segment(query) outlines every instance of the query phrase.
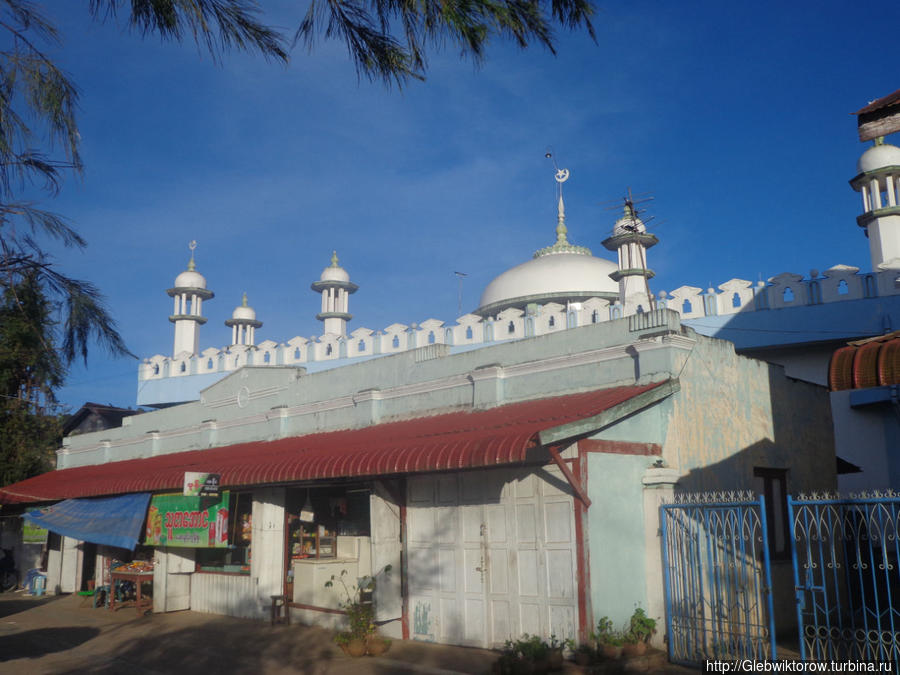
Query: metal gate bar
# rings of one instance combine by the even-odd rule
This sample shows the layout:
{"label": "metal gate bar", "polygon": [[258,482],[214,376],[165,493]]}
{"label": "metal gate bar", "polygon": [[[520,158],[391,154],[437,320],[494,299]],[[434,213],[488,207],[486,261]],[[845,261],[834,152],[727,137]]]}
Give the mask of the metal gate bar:
{"label": "metal gate bar", "polygon": [[704,493],[677,495],[678,503],[661,505],[664,575],[666,598],[666,631],[670,661],[690,665],[701,665],[705,659],[773,659],[776,653],[768,543],[764,499],[747,493]]}
{"label": "metal gate bar", "polygon": [[888,492],[853,498],[788,498],[789,521],[793,528],[793,565],[801,657],[816,660],[847,660],[890,661],[900,664],[900,545],[900,494]]}

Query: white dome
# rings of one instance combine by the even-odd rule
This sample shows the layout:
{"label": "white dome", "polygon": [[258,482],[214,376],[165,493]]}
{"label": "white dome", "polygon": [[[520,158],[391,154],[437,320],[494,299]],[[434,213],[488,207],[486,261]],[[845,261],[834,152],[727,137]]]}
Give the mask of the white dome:
{"label": "white dome", "polygon": [[329,266],[324,269],[320,277],[320,281],[335,281],[348,282],[350,277],[344,268],[337,266]]}
{"label": "white dome", "polygon": [[485,288],[480,300],[481,309],[508,300],[510,306],[524,302],[565,302],[567,296],[581,298],[618,293],[618,284],[609,277],[610,273],[617,271],[617,265],[608,260],[578,253],[558,253],[535,258],[508,270],[497,277]]}
{"label": "white dome", "polygon": [[875,145],[867,149],[862,155],[858,161],[857,166],[857,173],[860,174],[874,171],[885,167],[894,166],[900,166],[900,148],[894,145],[888,144]]}
{"label": "white dome", "polygon": [[176,277],[174,286],[177,288],[197,288],[206,289],[206,281],[204,277],[196,271],[186,270]]}
{"label": "white dome", "polygon": [[239,306],[234,309],[232,316],[233,319],[246,320],[256,320],[256,313],[251,307],[247,306]]}

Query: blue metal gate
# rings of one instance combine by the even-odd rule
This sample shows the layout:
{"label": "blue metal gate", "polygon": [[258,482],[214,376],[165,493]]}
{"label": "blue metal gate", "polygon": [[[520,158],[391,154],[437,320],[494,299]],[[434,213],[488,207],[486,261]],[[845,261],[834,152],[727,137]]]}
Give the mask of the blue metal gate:
{"label": "blue metal gate", "polygon": [[801,658],[816,660],[859,660],[900,662],[900,517],[900,494],[889,492],[862,498],[838,499],[788,498],[789,522],[793,524],[793,559]]}
{"label": "blue metal gate", "polygon": [[775,659],[776,653],[768,543],[765,515],[764,498],[747,493],[705,493],[677,495],[675,503],[661,505],[664,574],[666,601],[666,629],[669,661],[689,665],[701,665],[705,659]]}

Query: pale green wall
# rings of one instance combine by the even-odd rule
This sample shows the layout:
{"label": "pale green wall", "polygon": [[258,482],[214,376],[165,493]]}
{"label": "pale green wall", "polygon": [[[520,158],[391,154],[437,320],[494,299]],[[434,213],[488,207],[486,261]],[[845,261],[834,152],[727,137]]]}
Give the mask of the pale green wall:
{"label": "pale green wall", "polygon": [[638,605],[646,608],[644,516],[642,506],[642,475],[657,457],[649,456],[590,453],[588,457],[589,496],[593,502],[588,514],[588,533],[590,544],[590,564],[591,602],[595,621],[607,615],[620,628]]}

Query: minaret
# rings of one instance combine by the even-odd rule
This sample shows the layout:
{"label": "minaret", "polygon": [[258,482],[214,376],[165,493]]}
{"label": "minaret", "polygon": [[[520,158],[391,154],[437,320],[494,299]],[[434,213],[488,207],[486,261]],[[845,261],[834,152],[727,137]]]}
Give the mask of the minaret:
{"label": "minaret", "polygon": [[191,252],[191,257],[186,270],[176,277],[174,287],[167,290],[167,294],[174,299],[174,313],[168,318],[175,326],[173,357],[185,352],[193,355],[199,352],[199,326],[207,322],[201,314],[202,301],[214,298],[214,293],[206,288],[206,279],[196,271],[194,259],[194,250],[197,246],[196,241],[191,241],[189,245]]}
{"label": "minaret", "polygon": [[324,333],[342,336],[347,335],[347,322],[353,318],[348,312],[349,306],[349,295],[357,291],[359,286],[349,281],[349,275],[343,268],[338,265],[338,258],[335,250],[331,259],[331,265],[323,270],[319,281],[314,282],[311,286],[312,290],[322,294],[321,312],[315,317],[324,323]]}
{"label": "minaret", "polygon": [[255,311],[248,305],[247,294],[243,292],[242,304],[234,309],[233,313],[231,318],[225,321],[225,325],[232,328],[232,338],[231,345],[239,345],[254,346],[255,342],[255,329],[259,328],[264,324],[257,320]]}
{"label": "minaret", "polygon": [[900,268],[900,197],[900,147],[884,143],[883,137],[879,137],[861,156],[857,165],[857,175],[849,182],[854,190],[861,193],[863,212],[857,219],[858,226],[864,228],[869,241],[872,270]]}
{"label": "minaret", "polygon": [[648,280],[654,276],[654,272],[647,267],[647,249],[658,243],[658,239],[653,234],[647,233],[645,225],[637,216],[632,199],[626,198],[623,216],[615,223],[612,235],[601,243],[609,250],[618,252],[618,270],[608,275],[619,284],[619,299],[623,306],[635,296],[642,296],[647,298],[648,311],[654,309],[652,295],[649,291]]}

